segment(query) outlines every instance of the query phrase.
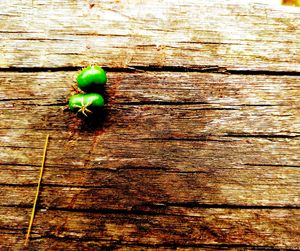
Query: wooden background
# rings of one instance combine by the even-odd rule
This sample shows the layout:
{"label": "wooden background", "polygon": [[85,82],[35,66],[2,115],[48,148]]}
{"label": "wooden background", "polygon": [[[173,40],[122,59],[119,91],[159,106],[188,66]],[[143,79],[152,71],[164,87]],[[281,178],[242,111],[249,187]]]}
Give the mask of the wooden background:
{"label": "wooden background", "polygon": [[[300,249],[300,48],[300,9],[259,4],[242,4],[237,1],[169,0],[64,1],[58,0],[1,0],[0,6],[0,250],[24,250],[24,242],[36,189],[45,136],[49,133],[50,137],[44,176],[30,242],[29,250],[249,250]],[[74,79],[80,68],[91,64],[102,65],[108,71],[105,116],[94,121],[83,121],[65,109]]]}

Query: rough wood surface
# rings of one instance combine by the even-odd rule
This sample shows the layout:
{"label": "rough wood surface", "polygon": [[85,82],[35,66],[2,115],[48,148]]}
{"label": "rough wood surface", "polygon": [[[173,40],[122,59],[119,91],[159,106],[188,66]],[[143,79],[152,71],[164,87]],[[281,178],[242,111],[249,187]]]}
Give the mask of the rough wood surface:
{"label": "rough wood surface", "polygon": [[[299,198],[300,184],[299,106],[297,101],[300,85],[297,76],[233,75],[214,73],[180,72],[109,72],[107,90],[108,102],[105,121],[88,125],[64,109],[75,72],[33,72],[27,73],[5,72],[0,75],[2,91],[0,98],[4,108],[0,115],[1,164],[0,175],[0,205],[9,213],[16,205],[23,214],[21,230],[11,226],[11,235],[4,230],[9,241],[19,243],[25,230],[28,216],[23,210],[32,207],[44,136],[48,130],[51,136],[39,207],[52,209],[46,212],[56,216],[39,216],[35,225],[33,246],[45,248],[62,248],[67,244],[74,249],[114,245],[123,249],[130,244],[153,248],[185,245],[205,249],[207,245],[225,245],[297,248],[299,243]],[[53,227],[42,221],[52,217],[56,219],[65,214],[70,223],[63,235],[50,232]],[[98,235],[94,237],[88,228],[101,218],[107,219],[103,226],[114,224],[105,233],[114,235],[110,244],[104,233],[96,231]],[[211,222],[208,213],[221,220],[226,215],[233,229],[226,233],[219,220]],[[188,216],[191,210],[197,211],[205,222],[193,221]],[[135,235],[135,240],[125,230],[124,224],[131,224],[130,234]],[[167,216],[174,206],[177,210],[176,217]],[[141,233],[140,220],[149,226]],[[76,222],[84,222],[87,229],[76,229],[82,227]],[[15,219],[9,217],[6,224],[13,224]],[[51,224],[59,228],[60,219]],[[24,86],[20,92],[16,92],[16,86]],[[263,229],[256,228],[262,221]],[[175,227],[176,234],[168,232]],[[153,226],[152,221],[158,222],[157,227]],[[130,222],[119,222],[125,218]],[[274,224],[282,227],[274,229]],[[71,239],[80,239],[79,243]],[[213,237],[206,231],[213,232]],[[93,221],[85,222],[86,218]],[[245,237],[244,231],[249,231]]]}
{"label": "rough wood surface", "polygon": [[[118,244],[147,246],[158,247],[163,246],[183,247],[191,245],[195,247],[210,244],[218,245],[223,244],[240,246],[255,245],[263,247],[293,247],[297,247],[299,239],[295,231],[300,231],[299,227],[294,229],[294,219],[300,217],[298,209],[278,209],[274,210],[266,209],[249,209],[245,210],[227,209],[200,209],[171,207],[157,212],[136,212],[132,213],[108,212],[68,211],[60,210],[46,210],[37,214],[34,231],[32,236],[33,242],[32,246],[46,249],[50,248],[55,250],[66,245],[66,243],[61,243],[61,239],[66,238],[68,245],[71,241],[70,249],[82,248],[88,240],[90,248],[100,246],[102,241],[107,245],[114,245]],[[0,232],[13,231],[15,239],[21,239],[20,233],[26,230],[27,224],[26,216],[30,213],[30,209],[2,208],[0,212],[0,216],[5,219]],[[237,238],[240,234],[244,238]]]}
{"label": "rough wood surface", "polygon": [[220,67],[230,70],[254,70],[299,72],[300,50],[300,13],[283,7],[277,7],[259,4],[240,4],[241,0],[228,2],[216,0],[209,1],[189,0],[185,1],[173,0],[158,1],[148,0],[92,1],[76,1],[46,0],[22,1],[1,0],[0,5],[0,36],[0,67],[52,67],[80,66],[93,63],[114,67],[125,68],[131,66],[140,66],[212,68]]}
{"label": "rough wood surface", "polygon": [[[50,132],[50,140],[38,208],[29,250],[249,250],[300,249],[300,67],[299,10],[251,4],[223,3],[216,1],[183,1],[64,1],[4,1],[0,2],[0,246],[0,250],[22,250],[38,177],[45,135]],[[77,70],[88,63],[97,63],[106,66],[109,81],[105,90],[106,106],[102,118],[84,122],[65,108]]]}

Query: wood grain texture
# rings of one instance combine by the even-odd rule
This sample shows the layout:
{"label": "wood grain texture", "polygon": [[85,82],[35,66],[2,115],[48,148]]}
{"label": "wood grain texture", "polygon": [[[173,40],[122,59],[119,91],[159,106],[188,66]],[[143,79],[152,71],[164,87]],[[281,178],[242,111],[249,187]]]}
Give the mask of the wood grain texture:
{"label": "wood grain texture", "polygon": [[[58,246],[66,245],[59,240],[65,239],[72,245],[67,249],[72,250],[84,246],[86,241],[89,241],[88,245],[95,248],[107,244],[112,246],[117,244],[149,246],[156,247],[183,247],[194,246],[205,247],[206,244],[241,246],[247,247],[250,243],[259,247],[286,247],[297,248],[299,241],[299,225],[295,230],[294,219],[300,217],[299,210],[291,209],[261,210],[253,209],[242,210],[230,209],[200,209],[171,207],[163,212],[151,212],[139,214],[111,212],[94,212],[45,210],[37,214],[32,236],[33,241],[32,247],[57,250]],[[25,232],[27,226],[26,213],[29,214],[29,209],[13,208],[1,208],[0,213],[2,219],[2,232],[12,239],[12,234]],[[243,235],[242,240],[236,236]],[[10,223],[14,219],[14,224]],[[13,237],[17,239],[21,237]]]}
{"label": "wood grain texture", "polygon": [[[4,72],[0,73],[2,111],[0,115],[1,166],[0,173],[0,204],[5,212],[23,212],[22,224],[17,228],[5,229],[0,235],[5,237],[2,245],[21,247],[29,210],[33,201],[44,137],[48,131],[51,135],[39,204],[40,209],[48,209],[47,215],[38,211],[38,221],[34,224],[32,248],[62,250],[67,246],[71,250],[101,248],[128,250],[166,250],[178,247],[184,250],[217,250],[222,246],[230,249],[257,248],[267,249],[271,247],[297,249],[299,242],[299,197],[300,193],[299,150],[299,106],[297,101],[300,88],[297,76],[242,75],[189,72],[108,72],[109,82],[106,89],[107,102],[104,121],[84,122],[65,109],[66,98],[70,93],[73,77],[77,72]],[[55,232],[63,220],[68,219],[68,227],[63,226],[63,234]],[[13,226],[17,221],[12,216],[1,225]],[[101,219],[112,228],[100,232]],[[87,230],[96,223],[100,225],[94,232]],[[190,218],[193,213],[199,214],[202,220]],[[148,224],[143,233],[139,224]],[[24,87],[16,93],[16,86]],[[81,227],[80,222],[84,222],[86,229]],[[56,219],[49,224],[48,219]],[[127,233],[127,223],[131,226]]]}
{"label": "wood grain texture", "polygon": [[296,10],[259,4],[240,4],[240,1],[221,2],[217,0],[207,1],[190,0],[186,1],[173,0],[161,1],[146,0],[126,1],[95,1],[92,5],[87,1],[67,1],[53,0],[15,1],[5,0],[0,3],[0,15],[1,33],[0,50],[1,55],[0,62],[0,68],[15,67],[53,67],[80,66],[94,63],[111,67],[126,68],[132,66],[143,66],[201,68],[221,68],[231,70],[254,70],[299,72],[300,50],[300,33],[298,28],[300,24],[300,12]]}
{"label": "wood grain texture", "polygon": [[[24,250],[24,242],[37,182],[45,135],[50,133],[50,139],[36,218],[33,227],[29,250],[281,250],[300,250],[300,94],[299,69],[300,56],[299,9],[275,7],[262,4],[242,4],[234,0],[229,2],[189,0],[185,1],[56,1],[11,1],[3,0],[0,5],[0,250]],[[82,120],[67,110],[67,98],[74,92],[73,81],[80,67],[94,63],[107,67],[109,81],[104,92],[106,104],[103,114],[92,120]]]}

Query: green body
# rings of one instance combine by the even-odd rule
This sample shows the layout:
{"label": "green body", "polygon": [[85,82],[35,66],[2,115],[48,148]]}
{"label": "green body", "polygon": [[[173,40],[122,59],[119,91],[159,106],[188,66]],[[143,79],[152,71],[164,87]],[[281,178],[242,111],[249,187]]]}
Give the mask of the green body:
{"label": "green body", "polygon": [[102,96],[100,94],[96,93],[91,93],[87,94],[77,94],[70,97],[69,102],[69,107],[71,111],[76,112],[80,112],[87,116],[87,114],[101,109],[104,105],[104,100]]}
{"label": "green body", "polygon": [[100,67],[98,66],[90,66],[88,67],[83,69],[77,77],[77,79],[78,87],[82,90],[86,92],[94,91],[100,89],[106,84],[107,80],[106,72]]}

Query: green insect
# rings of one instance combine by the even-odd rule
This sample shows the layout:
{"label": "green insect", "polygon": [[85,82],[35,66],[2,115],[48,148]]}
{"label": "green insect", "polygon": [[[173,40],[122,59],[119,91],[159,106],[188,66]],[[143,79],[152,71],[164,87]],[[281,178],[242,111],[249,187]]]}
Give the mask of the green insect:
{"label": "green insect", "polygon": [[107,80],[106,72],[100,67],[98,66],[90,66],[88,67],[83,69],[79,74],[76,79],[78,84],[78,87],[83,91],[87,92],[96,91],[100,89],[106,84]]}
{"label": "green insect", "polygon": [[69,102],[69,106],[70,110],[74,112],[81,113],[88,118],[88,114],[91,114],[100,110],[103,108],[104,104],[104,100],[103,98],[100,94],[96,93],[89,93],[87,94],[76,94],[70,97]]}

